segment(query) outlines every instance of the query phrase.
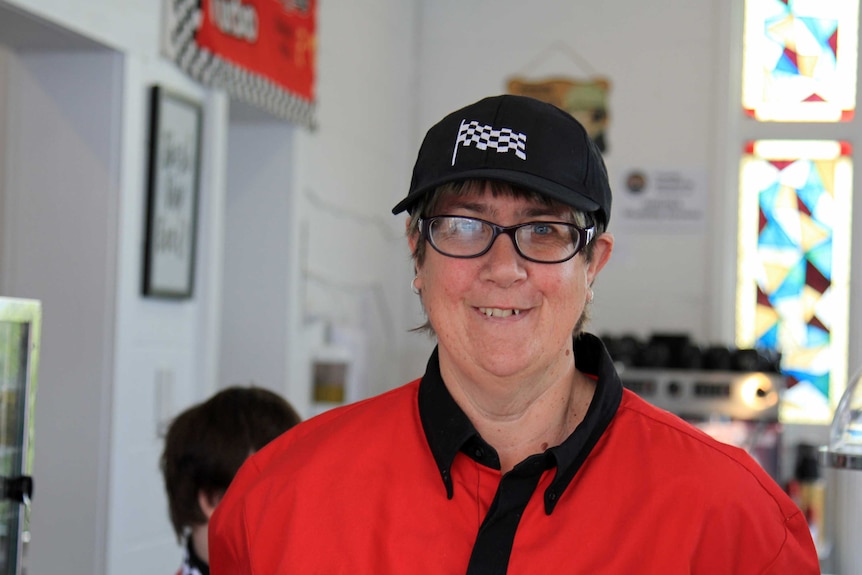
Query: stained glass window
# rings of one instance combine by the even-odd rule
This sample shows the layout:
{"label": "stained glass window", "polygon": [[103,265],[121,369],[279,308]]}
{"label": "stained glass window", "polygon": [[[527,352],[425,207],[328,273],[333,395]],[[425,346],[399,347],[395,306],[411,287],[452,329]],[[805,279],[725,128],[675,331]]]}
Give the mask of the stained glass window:
{"label": "stained glass window", "polygon": [[761,121],[812,121],[833,122],[851,120],[855,109],[857,58],[858,0],[748,0],[745,5],[742,106],[747,113]]}
{"label": "stained glass window", "polygon": [[739,217],[739,250],[737,298],[737,344],[741,347],[762,347],[778,350],[782,355],[781,366],[790,387],[783,400],[781,417],[783,421],[828,423],[832,416],[830,400],[836,400],[846,384],[849,290],[849,265],[852,169],[849,144],[837,141],[815,141],[760,140],[747,144],[741,166]]}

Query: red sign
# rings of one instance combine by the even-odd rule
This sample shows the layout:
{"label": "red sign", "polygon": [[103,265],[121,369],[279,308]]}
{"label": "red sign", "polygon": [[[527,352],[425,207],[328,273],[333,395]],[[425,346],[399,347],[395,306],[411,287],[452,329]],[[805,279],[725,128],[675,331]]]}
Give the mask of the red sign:
{"label": "red sign", "polygon": [[312,102],[314,98],[316,47],[316,0],[202,0],[200,25],[195,35],[195,41],[199,47],[208,50],[222,59],[251,73],[266,78],[299,98]]}

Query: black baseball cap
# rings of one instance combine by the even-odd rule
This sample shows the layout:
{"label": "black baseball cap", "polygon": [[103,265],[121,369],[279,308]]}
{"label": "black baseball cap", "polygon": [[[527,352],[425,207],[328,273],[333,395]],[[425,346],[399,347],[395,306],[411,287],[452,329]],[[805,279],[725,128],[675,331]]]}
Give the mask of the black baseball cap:
{"label": "black baseball cap", "polygon": [[408,195],[393,208],[393,214],[410,211],[418,199],[442,184],[469,179],[499,180],[530,190],[584,212],[593,213],[606,227],[610,217],[612,196],[605,165],[600,152],[583,127],[572,115],[550,104],[525,96],[501,95],[486,98],[452,113],[428,130],[418,154]]}

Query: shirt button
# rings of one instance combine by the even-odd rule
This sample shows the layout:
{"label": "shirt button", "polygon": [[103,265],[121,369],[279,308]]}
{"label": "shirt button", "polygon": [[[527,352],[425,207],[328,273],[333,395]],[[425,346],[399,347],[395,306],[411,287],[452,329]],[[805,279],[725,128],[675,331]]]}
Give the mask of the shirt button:
{"label": "shirt button", "polygon": [[548,495],[548,499],[551,501],[555,501],[557,496],[555,492],[550,492]]}
{"label": "shirt button", "polygon": [[482,448],[476,448],[474,452],[476,458],[480,459],[484,456],[484,452]]}

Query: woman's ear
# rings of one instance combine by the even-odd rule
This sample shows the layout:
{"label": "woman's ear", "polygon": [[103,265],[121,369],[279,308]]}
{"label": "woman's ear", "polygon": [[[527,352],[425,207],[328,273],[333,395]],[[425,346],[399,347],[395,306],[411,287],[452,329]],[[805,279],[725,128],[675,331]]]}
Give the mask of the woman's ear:
{"label": "woman's ear", "polygon": [[198,491],[198,503],[201,510],[207,519],[208,521],[222,497],[222,494],[214,495],[208,494],[202,489]]}
{"label": "woman's ear", "polygon": [[608,233],[603,233],[594,240],[592,256],[587,266],[587,277],[588,285],[592,285],[595,279],[598,274],[608,261],[613,251],[614,237]]}
{"label": "woman's ear", "polygon": [[417,232],[410,233],[410,224],[411,218],[408,217],[405,222],[405,230],[407,235],[409,248],[411,254],[415,253],[419,235]]}

